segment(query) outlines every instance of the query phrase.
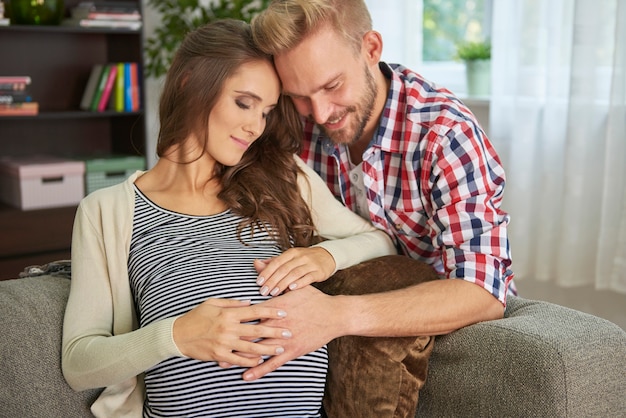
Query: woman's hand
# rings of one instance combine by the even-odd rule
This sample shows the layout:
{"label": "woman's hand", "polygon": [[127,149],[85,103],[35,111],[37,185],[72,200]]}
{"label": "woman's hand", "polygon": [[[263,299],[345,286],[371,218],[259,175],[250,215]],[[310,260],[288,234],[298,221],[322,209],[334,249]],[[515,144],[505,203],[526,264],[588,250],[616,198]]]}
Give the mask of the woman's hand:
{"label": "woman's hand", "polygon": [[268,295],[275,296],[280,294],[287,289],[292,290],[306,286],[314,282],[321,282],[329,278],[335,269],[335,261],[331,254],[322,247],[298,247],[289,249],[277,257],[264,260],[255,260],[254,265],[258,273],[257,284],[261,286],[260,293],[264,296]]}
{"label": "woman's hand", "polygon": [[283,339],[288,338],[292,335],[287,329],[257,324],[250,324],[246,322],[269,319],[283,319],[287,314],[280,309],[250,305],[250,301],[244,301],[221,299],[209,299],[190,311],[176,319],[173,326],[173,335],[174,341],[181,353],[188,357],[203,361],[214,361],[247,367],[252,367],[262,363],[262,356],[278,355],[284,351],[281,345],[266,345],[253,342],[262,339]]}

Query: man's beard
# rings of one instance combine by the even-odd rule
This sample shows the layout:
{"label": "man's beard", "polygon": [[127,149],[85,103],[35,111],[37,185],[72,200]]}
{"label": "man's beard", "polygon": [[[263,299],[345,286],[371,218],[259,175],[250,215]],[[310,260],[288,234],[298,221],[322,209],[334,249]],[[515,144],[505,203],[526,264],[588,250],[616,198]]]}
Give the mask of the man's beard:
{"label": "man's beard", "polygon": [[[348,127],[338,130],[327,130],[324,125],[318,125],[321,130],[336,144],[342,143],[348,145],[354,144],[360,139],[364,132],[366,126],[371,118],[377,93],[377,87],[374,78],[366,66],[364,72],[366,84],[364,92],[356,106],[349,106],[341,116],[345,116],[350,113],[355,113],[355,119]],[[340,114],[333,114],[327,120],[339,119]]]}

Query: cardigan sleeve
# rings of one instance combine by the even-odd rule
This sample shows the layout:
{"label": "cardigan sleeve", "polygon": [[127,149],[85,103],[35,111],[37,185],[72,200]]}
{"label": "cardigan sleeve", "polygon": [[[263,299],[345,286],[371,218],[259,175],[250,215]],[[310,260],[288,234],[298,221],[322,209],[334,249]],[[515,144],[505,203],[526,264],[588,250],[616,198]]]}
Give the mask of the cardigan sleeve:
{"label": "cardigan sleeve", "polygon": [[[140,374],[150,367],[167,358],[180,354],[172,339],[173,318],[157,322],[141,329],[137,329],[133,315],[121,312],[132,312],[132,298],[119,284],[126,279],[114,268],[126,269],[126,261],[115,254],[125,251],[122,231],[117,230],[125,227],[124,221],[118,216],[118,223],[114,222],[115,210],[106,207],[125,205],[114,199],[120,196],[96,192],[82,200],[75,217],[72,240],[72,274],[70,292],[65,313],[63,332],[62,365],[64,377],[73,389],[82,390],[115,385]],[[119,309],[119,305],[126,305],[128,309]]]}
{"label": "cardigan sleeve", "polygon": [[350,210],[337,201],[321,178],[297,156],[293,156],[305,175],[298,177],[298,183],[302,197],[309,206],[317,233],[326,240],[316,245],[325,248],[334,258],[337,271],[370,259],[386,255],[397,254],[397,251],[388,235],[383,231],[375,228],[372,224]]}

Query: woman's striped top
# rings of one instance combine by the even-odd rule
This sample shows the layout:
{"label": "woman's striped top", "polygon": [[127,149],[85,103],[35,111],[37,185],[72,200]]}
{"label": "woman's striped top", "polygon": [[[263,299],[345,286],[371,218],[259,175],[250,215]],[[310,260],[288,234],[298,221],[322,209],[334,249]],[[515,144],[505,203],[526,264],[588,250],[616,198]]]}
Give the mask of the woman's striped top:
{"label": "woman's striped top", "polygon": [[[229,210],[212,216],[193,216],[172,212],[157,206],[135,188],[136,200],[129,260],[129,272],[132,290],[141,326],[187,312],[208,298],[228,298],[251,301],[257,303],[267,299],[259,293],[253,261],[280,255],[280,249],[265,231],[256,230],[251,237],[249,229],[243,231],[241,236],[245,244],[238,239],[237,230],[241,218]],[[214,362],[204,362],[186,358],[169,358],[145,372],[146,397],[144,417],[319,417],[327,368],[327,350],[323,348],[291,361],[264,377],[249,383],[241,379],[245,368],[233,367],[224,370]]]}

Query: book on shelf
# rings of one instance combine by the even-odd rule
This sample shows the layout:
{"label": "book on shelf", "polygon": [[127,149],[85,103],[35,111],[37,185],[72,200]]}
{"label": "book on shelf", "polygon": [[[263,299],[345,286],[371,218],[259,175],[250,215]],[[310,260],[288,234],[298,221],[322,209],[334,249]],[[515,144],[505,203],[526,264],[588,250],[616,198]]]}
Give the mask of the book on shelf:
{"label": "book on shelf", "polygon": [[21,103],[32,102],[33,98],[29,92],[25,90],[6,90],[0,89],[0,104],[6,104]]}
{"label": "book on shelf", "polygon": [[90,110],[92,100],[98,85],[103,68],[103,64],[97,64],[92,67],[85,89],[84,89],[80,104],[80,109],[85,110]]}
{"label": "book on shelf", "polygon": [[0,76],[0,90],[24,90],[30,85],[32,81],[30,76]]}
{"label": "book on shelf", "polygon": [[105,88],[110,70],[110,65],[104,64],[101,72],[99,78],[96,89],[91,100],[89,109],[92,111],[97,111],[99,103]]}
{"label": "book on shelf", "polygon": [[109,64],[108,66],[109,68],[107,77],[102,94],[99,100],[97,107],[97,111],[102,112],[107,109],[107,108],[116,79],[117,73],[118,68],[116,64]]}
{"label": "book on shelf", "polygon": [[118,74],[116,79],[114,96],[112,101],[113,105],[112,107],[115,111],[120,112],[125,112],[124,101],[124,92],[125,70],[125,63],[121,62],[116,64],[117,66],[117,74]]}
{"label": "book on shelf", "polygon": [[27,102],[23,103],[0,104],[0,116],[32,116],[37,115],[39,110],[39,106],[38,102]]}
{"label": "book on shelf", "polygon": [[139,30],[142,26],[142,16],[137,3],[132,1],[96,1],[94,2],[82,2],[71,9],[71,18],[65,21],[65,24],[86,27],[109,28],[121,28],[133,30]]}
{"label": "book on shelf", "polygon": [[142,20],[135,21],[125,20],[109,20],[87,19],[67,19],[63,21],[63,25],[70,26],[76,26],[88,28],[99,28],[120,29],[124,29],[136,31],[140,30],[142,26]]}
{"label": "book on shelf", "polygon": [[71,11],[73,17],[75,13],[80,17],[84,17],[84,13],[95,12],[122,13],[140,13],[138,3],[135,1],[111,1],[108,0],[104,1],[83,1],[74,6]]}
{"label": "book on shelf", "polygon": [[111,21],[140,21],[142,17],[138,11],[134,12],[127,12],[123,13],[119,12],[104,12],[88,12],[82,19],[98,20]]}
{"label": "book on shelf", "polygon": [[107,110],[122,112],[139,111],[140,105],[139,66],[137,62],[113,62],[115,63],[99,64],[94,65],[91,71],[82,96],[80,106],[81,110],[88,110],[101,112]]}
{"label": "book on shelf", "polygon": [[[15,105],[32,102],[34,101],[29,89],[31,82],[30,76],[0,76],[0,105]],[[13,107],[9,110],[12,112],[14,111]]]}
{"label": "book on shelf", "polygon": [[125,63],[125,111],[135,111],[139,110],[140,106],[139,99],[139,73],[138,64],[135,62]]}

